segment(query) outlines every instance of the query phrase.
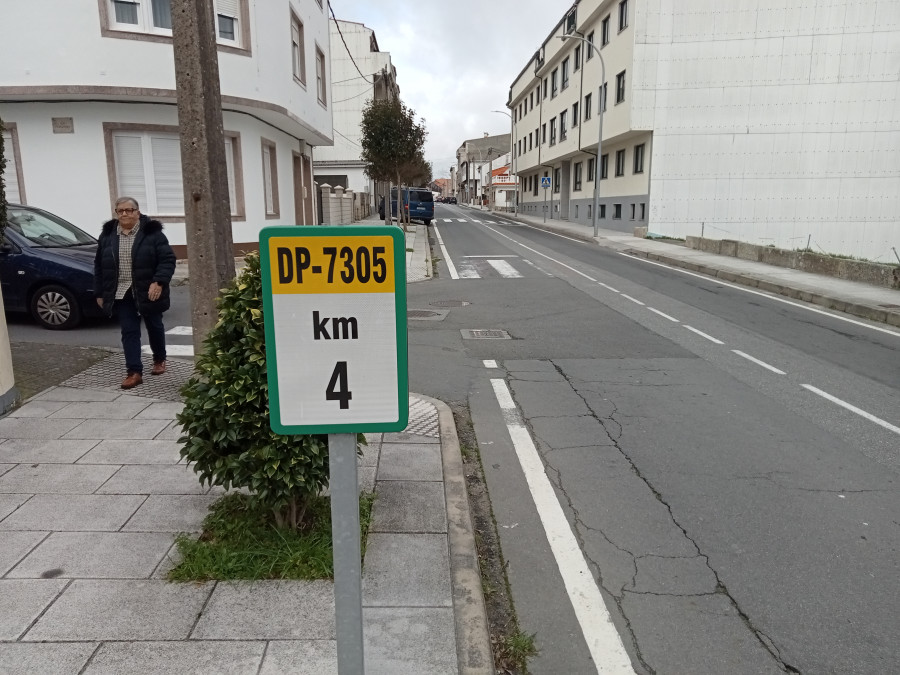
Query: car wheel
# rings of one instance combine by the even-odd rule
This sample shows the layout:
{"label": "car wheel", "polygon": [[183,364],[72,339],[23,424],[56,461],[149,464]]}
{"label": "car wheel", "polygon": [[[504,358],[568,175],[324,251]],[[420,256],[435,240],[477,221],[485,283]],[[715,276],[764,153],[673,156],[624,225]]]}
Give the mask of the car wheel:
{"label": "car wheel", "polygon": [[30,305],[32,317],[43,327],[52,330],[65,330],[73,328],[81,322],[81,311],[73,294],[67,288],[56,285],[49,285],[40,288],[33,294]]}
{"label": "car wheel", "polygon": [[426,219],[423,221],[426,226],[430,226],[431,225],[431,221],[430,219]]}

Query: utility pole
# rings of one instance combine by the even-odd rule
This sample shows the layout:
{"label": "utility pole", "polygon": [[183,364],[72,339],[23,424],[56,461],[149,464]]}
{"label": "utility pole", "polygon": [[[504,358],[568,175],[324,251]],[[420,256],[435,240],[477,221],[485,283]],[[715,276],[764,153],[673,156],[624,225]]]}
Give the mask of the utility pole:
{"label": "utility pole", "polygon": [[215,21],[212,0],[172,0],[172,22],[178,115],[180,131],[187,245],[190,275],[190,292],[194,348],[195,354],[201,353],[203,341],[217,322],[216,301],[219,291],[235,277],[235,271],[224,140]]}

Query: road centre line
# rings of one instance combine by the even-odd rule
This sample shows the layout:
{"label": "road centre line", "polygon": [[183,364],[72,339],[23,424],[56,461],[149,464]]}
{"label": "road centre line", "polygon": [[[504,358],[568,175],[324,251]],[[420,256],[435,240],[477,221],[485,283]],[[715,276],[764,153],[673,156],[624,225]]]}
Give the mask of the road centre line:
{"label": "road centre line", "polygon": [[621,296],[639,305],[644,306],[645,306],[645,303],[629,295],[622,293]]}
{"label": "road centre line", "polygon": [[879,425],[886,429],[900,435],[900,428],[881,419],[863,410],[825,392],[809,384],[801,384],[802,387],[836,404]]}
{"label": "road centre line", "polygon": [[485,228],[503,237],[532,252],[556,263],[593,282],[597,282],[597,280],[590,276],[564,263],[534,249],[502,233],[491,227]]}
{"label": "road centre line", "polygon": [[647,306],[647,309],[655,313],[672,322],[679,323],[679,320],[675,318],[652,307]]}
{"label": "road centre line", "polygon": [[724,342],[701,331],[688,325],[684,325],[685,328],[716,344],[722,345],[726,344]]}
{"label": "road centre line", "polygon": [[445,260],[448,266],[451,279],[459,279],[459,276],[455,267],[444,244],[443,240],[437,225],[434,225],[434,230],[440,247]]}
{"label": "road centre line", "polygon": [[606,608],[605,603],[551,484],[530,434],[519,413],[505,379],[490,379],[495,395],[504,413],[504,419],[531,494],[577,619],[598,673],[634,673],[630,659]]}
{"label": "road centre line", "polygon": [[457,222],[467,222],[467,220],[466,219],[462,219],[456,218]]}
{"label": "road centre line", "polygon": [[900,338],[900,332],[868,324],[813,307],[775,296],[743,286],[734,284],[712,277],[635,256],[619,251],[618,254],[636,261],[653,265],[715,283],[723,286],[769,299],[846,322],[888,334]]}
{"label": "road centre line", "polygon": [[748,360],[777,374],[786,375],[785,371],[783,371],[741,351],[732,349],[732,352]]}
{"label": "road centre line", "polygon": [[615,293],[619,293],[620,291],[602,282],[598,282],[598,284],[611,291]]}

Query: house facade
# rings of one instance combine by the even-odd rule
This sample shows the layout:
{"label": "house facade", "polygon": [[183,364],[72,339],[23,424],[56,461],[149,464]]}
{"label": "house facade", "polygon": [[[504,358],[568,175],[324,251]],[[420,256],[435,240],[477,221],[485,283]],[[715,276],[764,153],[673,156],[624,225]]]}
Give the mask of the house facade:
{"label": "house facade", "polygon": [[[578,0],[566,11],[511,85],[508,106],[514,118],[514,146],[523,213],[591,224],[595,166],[599,169],[599,226],[624,231],[646,224],[651,233],[676,237],[695,235],[791,248],[805,247],[887,261],[900,241],[900,94],[900,4],[884,0],[822,0],[777,8],[761,0],[737,3],[691,0],[676,4],[650,0]],[[602,110],[602,148],[597,155]],[[545,195],[540,179],[552,182]]]}
{"label": "house facade", "polygon": [[[172,40],[170,0],[69,0],[48,13],[41,3],[18,3],[4,14],[5,37],[0,47],[0,113],[15,162],[6,169],[6,180],[15,175],[15,190],[8,199],[53,211],[96,236],[111,214],[114,200],[122,194],[137,198],[144,213],[164,221],[168,237],[181,255],[186,242]],[[256,249],[260,227],[279,224],[314,224],[316,209],[312,165],[315,148],[333,143],[327,7],[323,0],[214,0],[229,188],[235,250]],[[50,37],[35,49],[39,34]]]}
{"label": "house facade", "polygon": [[457,197],[460,202],[476,204],[480,201],[487,205],[488,195],[483,186],[490,183],[491,166],[501,166],[509,160],[511,134],[504,134],[491,136],[485,133],[483,137],[465,140],[458,148],[456,152],[457,163],[455,168],[454,183]]}
{"label": "house facade", "polygon": [[331,61],[333,84],[334,145],[317,150],[314,171],[318,183],[342,187],[364,195],[373,206],[375,193],[386,195],[386,188],[376,189],[375,182],[366,175],[364,162],[360,159],[362,137],[361,126],[363,109],[370,100],[399,100],[399,89],[396,72],[389,53],[380,51],[374,31],[360,23],[341,20],[330,20]]}

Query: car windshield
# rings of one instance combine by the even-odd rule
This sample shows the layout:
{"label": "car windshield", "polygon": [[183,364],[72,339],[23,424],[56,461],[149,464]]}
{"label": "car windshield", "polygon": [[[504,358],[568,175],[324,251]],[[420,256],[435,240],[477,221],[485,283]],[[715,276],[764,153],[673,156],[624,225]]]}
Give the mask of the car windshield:
{"label": "car windshield", "polygon": [[26,239],[32,247],[70,247],[96,244],[96,240],[73,225],[48,213],[26,209],[10,208],[8,212],[8,227]]}

